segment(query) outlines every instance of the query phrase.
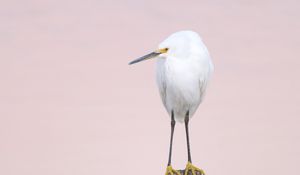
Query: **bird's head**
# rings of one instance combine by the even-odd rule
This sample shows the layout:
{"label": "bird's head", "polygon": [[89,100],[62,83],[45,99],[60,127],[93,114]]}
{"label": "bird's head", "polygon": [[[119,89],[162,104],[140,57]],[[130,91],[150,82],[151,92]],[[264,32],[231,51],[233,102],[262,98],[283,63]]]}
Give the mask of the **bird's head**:
{"label": "bird's head", "polygon": [[149,59],[158,57],[167,59],[168,58],[180,58],[178,59],[184,58],[188,58],[191,54],[196,53],[199,51],[199,47],[198,49],[199,43],[201,46],[201,40],[200,36],[196,33],[192,31],[181,31],[175,33],[171,35],[161,43],[159,44],[158,49],[153,52],[150,53],[137,59],[136,59],[129,63],[130,65],[133,64]]}

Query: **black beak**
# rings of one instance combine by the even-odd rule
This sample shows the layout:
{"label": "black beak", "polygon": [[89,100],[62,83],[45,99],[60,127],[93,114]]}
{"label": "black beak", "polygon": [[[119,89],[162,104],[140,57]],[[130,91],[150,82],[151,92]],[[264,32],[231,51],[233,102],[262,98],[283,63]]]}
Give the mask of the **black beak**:
{"label": "black beak", "polygon": [[153,58],[161,54],[160,52],[152,52],[148,54],[132,61],[128,64],[131,65],[139,62]]}

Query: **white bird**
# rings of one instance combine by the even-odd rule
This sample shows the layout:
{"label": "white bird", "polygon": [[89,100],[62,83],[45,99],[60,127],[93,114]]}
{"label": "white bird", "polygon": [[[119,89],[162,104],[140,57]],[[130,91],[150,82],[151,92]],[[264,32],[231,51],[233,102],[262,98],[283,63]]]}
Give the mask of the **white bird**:
{"label": "white bird", "polygon": [[185,122],[185,127],[187,140],[188,156],[188,162],[185,171],[185,175],[188,175],[189,171],[194,175],[196,175],[196,171],[200,172],[200,174],[204,174],[204,171],[192,165],[189,140],[188,127],[189,120],[193,115],[202,101],[204,97],[207,85],[214,68],[207,48],[198,34],[192,31],[180,31],[171,35],[160,44],[159,45],[157,50],[151,53],[137,59],[128,64],[132,64],[152,58],[157,58],[156,71],[156,75],[157,83],[162,101],[171,118],[171,134],[169,154],[169,158],[166,175],[180,174],[179,171],[173,169],[171,165],[173,135],[176,121],[181,122]]}

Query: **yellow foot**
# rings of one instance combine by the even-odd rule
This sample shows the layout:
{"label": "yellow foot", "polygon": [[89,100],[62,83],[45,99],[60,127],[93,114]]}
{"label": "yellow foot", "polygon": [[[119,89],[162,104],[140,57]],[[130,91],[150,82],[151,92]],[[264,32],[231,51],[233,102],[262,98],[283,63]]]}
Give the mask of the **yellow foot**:
{"label": "yellow foot", "polygon": [[173,169],[172,166],[167,166],[166,172],[165,175],[181,175],[179,171]]}
{"label": "yellow foot", "polygon": [[193,165],[191,164],[193,163],[188,162],[186,166],[185,173],[184,175],[205,175],[204,171],[203,170],[198,168]]}

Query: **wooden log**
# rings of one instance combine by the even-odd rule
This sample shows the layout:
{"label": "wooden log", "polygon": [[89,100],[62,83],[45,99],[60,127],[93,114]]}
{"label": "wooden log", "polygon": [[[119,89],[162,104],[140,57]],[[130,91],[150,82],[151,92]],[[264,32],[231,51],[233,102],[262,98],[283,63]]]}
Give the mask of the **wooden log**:
{"label": "wooden log", "polygon": [[[184,175],[185,174],[185,170],[176,170],[179,171],[181,175]],[[196,170],[196,175],[206,175],[202,173],[201,172]],[[192,175],[192,172],[190,171],[189,170],[188,175]]]}

